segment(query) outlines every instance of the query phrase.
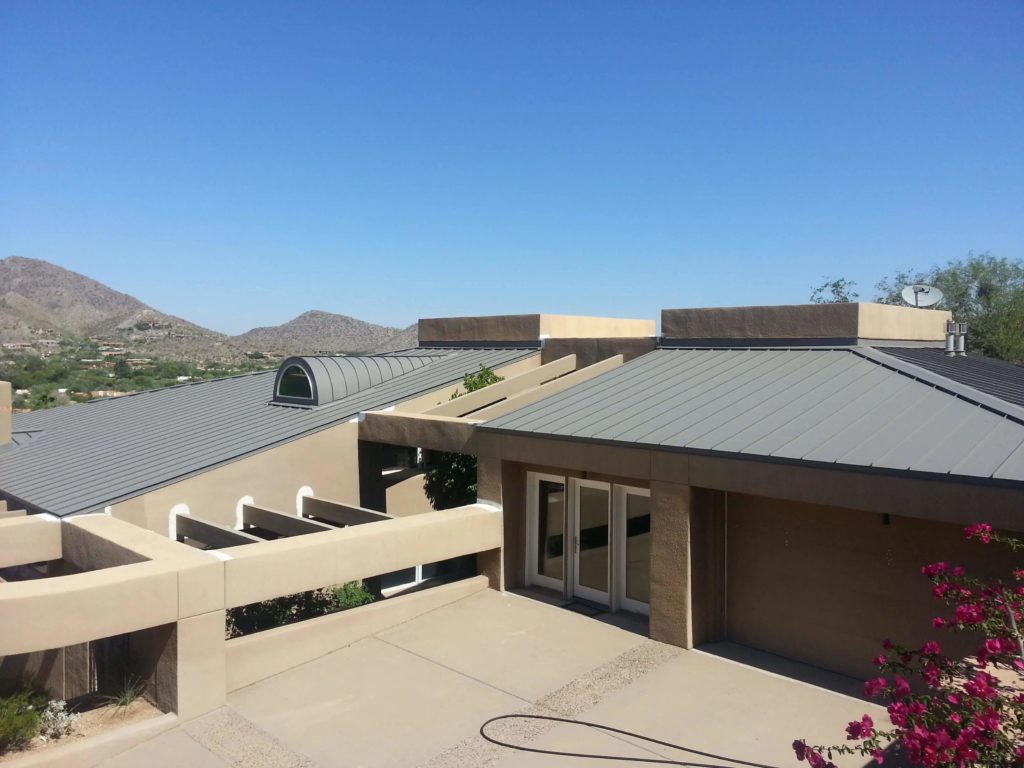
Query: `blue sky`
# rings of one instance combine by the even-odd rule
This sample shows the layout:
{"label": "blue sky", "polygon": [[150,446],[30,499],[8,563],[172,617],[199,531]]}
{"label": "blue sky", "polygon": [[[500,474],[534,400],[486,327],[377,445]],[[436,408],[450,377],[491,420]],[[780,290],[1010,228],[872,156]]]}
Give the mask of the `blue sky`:
{"label": "blue sky", "polygon": [[867,298],[877,279],[899,268],[924,267],[977,251],[1024,258],[1024,2],[408,2],[33,2],[0,4],[0,255],[36,256],[84,273],[160,308],[226,333],[283,321],[313,307],[398,326],[424,316],[538,311],[652,317],[663,307],[802,302],[825,275],[854,278]]}

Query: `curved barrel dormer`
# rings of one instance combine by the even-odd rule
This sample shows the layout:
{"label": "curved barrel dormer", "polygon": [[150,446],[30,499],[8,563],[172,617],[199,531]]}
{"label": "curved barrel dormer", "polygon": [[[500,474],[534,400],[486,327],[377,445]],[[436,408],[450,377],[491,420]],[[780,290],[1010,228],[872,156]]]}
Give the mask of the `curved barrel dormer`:
{"label": "curved barrel dormer", "polygon": [[276,375],[272,402],[287,405],[310,407],[322,406],[427,365],[442,356],[394,356],[377,355],[373,356],[313,356],[291,357],[283,361]]}

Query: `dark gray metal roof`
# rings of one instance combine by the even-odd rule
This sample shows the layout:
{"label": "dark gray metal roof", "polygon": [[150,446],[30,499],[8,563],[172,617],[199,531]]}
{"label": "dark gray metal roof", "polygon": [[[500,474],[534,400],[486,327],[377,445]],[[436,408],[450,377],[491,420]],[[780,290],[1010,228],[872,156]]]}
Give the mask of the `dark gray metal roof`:
{"label": "dark gray metal roof", "polygon": [[[31,507],[61,515],[100,510],[105,506],[351,419],[362,411],[383,408],[458,381],[467,373],[478,371],[481,365],[494,368],[538,353],[535,349],[429,350],[427,364],[316,409],[279,407],[270,403],[276,372],[271,371],[183,385],[84,404],[14,415],[14,432],[33,433],[33,438],[0,450],[0,491]],[[400,353],[406,356],[421,356],[420,350]]]}
{"label": "dark gray metal roof", "polygon": [[922,348],[884,347],[880,351],[950,379],[1020,406],[1024,406],[1024,366],[1000,360],[972,355],[960,356],[947,356],[943,349]]}
{"label": "dark gray metal roof", "polygon": [[[955,393],[942,385],[945,380],[892,358],[854,349],[664,349],[651,352],[597,378],[487,423],[481,429],[540,434],[595,441],[665,447],[670,449],[855,467],[1024,482],[1024,410],[981,394],[974,400],[965,386]],[[892,361],[893,365],[882,365],[876,357]]]}
{"label": "dark gray metal roof", "polygon": [[[284,360],[278,370],[274,386],[274,400],[283,403],[322,406],[422,367],[444,356],[410,355],[391,354],[371,356],[339,356],[291,357]],[[292,368],[297,368],[303,372],[311,387],[311,397],[299,398],[279,394],[282,376]]]}

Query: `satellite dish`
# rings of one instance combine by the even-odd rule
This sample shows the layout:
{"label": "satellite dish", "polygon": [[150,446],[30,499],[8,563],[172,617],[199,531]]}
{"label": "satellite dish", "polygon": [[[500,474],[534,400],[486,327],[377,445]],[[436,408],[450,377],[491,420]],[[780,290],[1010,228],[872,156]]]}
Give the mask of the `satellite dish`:
{"label": "satellite dish", "polygon": [[903,299],[908,305],[916,307],[927,307],[935,304],[942,300],[943,294],[938,288],[931,286],[920,284],[907,285],[902,291],[901,295]]}

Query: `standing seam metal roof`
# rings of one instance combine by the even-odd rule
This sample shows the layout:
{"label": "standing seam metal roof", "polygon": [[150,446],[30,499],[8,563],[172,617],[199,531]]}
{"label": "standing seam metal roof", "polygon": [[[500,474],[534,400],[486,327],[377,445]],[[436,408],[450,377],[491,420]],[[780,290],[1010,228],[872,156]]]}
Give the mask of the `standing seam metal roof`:
{"label": "standing seam metal roof", "polygon": [[972,355],[960,356],[947,356],[943,349],[929,348],[881,347],[879,351],[937,374],[1020,406],[1024,406],[1024,366],[1000,360]]}
{"label": "standing seam metal roof", "polygon": [[[36,433],[33,439],[0,451],[0,490],[31,506],[60,516],[100,510],[105,506],[195,474],[351,419],[362,411],[380,409],[459,381],[464,374],[475,372],[481,365],[496,368],[538,353],[536,349],[431,350],[427,364],[313,410],[270,405],[276,373],[271,371],[188,384],[121,397],[14,416],[14,431]],[[421,357],[416,350],[400,354]]]}
{"label": "standing seam metal roof", "polygon": [[892,367],[857,349],[663,349],[652,352],[571,389],[486,423],[481,429],[546,435],[612,443],[647,445],[689,451],[1006,481],[1024,482],[1024,410],[979,393],[976,400],[943,386],[944,380],[921,369],[903,369],[894,357]]}

